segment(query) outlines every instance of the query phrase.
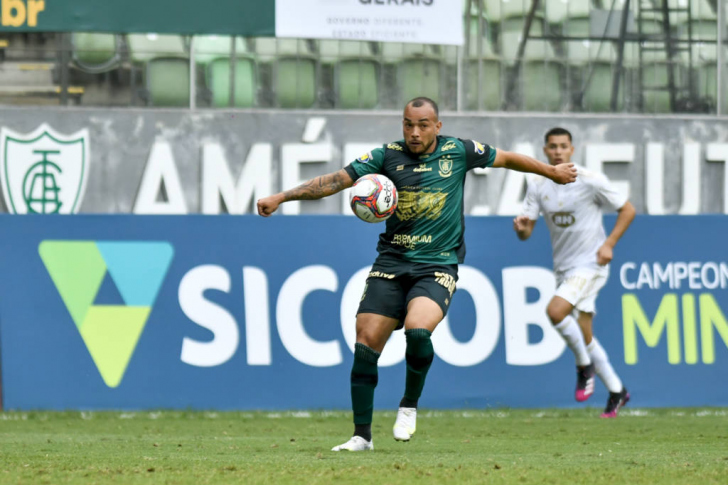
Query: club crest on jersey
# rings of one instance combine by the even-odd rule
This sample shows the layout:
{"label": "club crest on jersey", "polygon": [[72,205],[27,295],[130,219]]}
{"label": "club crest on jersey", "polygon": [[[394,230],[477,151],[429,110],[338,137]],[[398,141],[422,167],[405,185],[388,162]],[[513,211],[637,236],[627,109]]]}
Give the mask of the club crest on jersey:
{"label": "club crest on jersey", "polygon": [[372,156],[371,152],[367,152],[357,159],[359,162],[363,163],[367,163],[372,160]]}
{"label": "club crest on jersey", "polygon": [[563,228],[569,227],[575,223],[575,218],[572,212],[557,212],[552,215],[552,220],[556,226]]}
{"label": "club crest on jersey", "polygon": [[453,161],[449,158],[443,158],[439,160],[439,165],[440,169],[439,171],[439,175],[446,178],[452,176]]}
{"label": "club crest on jersey", "polygon": [[473,141],[475,149],[475,153],[479,155],[483,155],[485,152],[485,146],[481,143],[474,140]]}

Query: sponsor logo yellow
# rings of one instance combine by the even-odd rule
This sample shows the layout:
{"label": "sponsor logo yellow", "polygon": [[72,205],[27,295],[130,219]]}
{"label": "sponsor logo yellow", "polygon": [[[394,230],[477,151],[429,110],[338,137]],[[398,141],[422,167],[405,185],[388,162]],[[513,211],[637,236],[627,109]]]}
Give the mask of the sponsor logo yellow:
{"label": "sponsor logo yellow", "polygon": [[371,271],[368,276],[368,277],[373,278],[394,279],[396,275],[392,274],[385,273],[378,271]]}
{"label": "sponsor logo yellow", "polygon": [[399,220],[405,221],[417,218],[426,218],[432,220],[437,220],[440,216],[444,207],[448,193],[440,192],[422,192],[400,191],[398,194],[398,202],[396,214]]}
{"label": "sponsor logo yellow", "polygon": [[439,272],[435,272],[436,282],[447,289],[449,292],[451,298],[456,288],[456,282],[453,276],[447,273]]}
{"label": "sponsor logo yellow", "polygon": [[421,244],[428,244],[432,242],[432,235],[417,235],[399,234],[395,234],[392,241],[392,244],[399,245],[411,250],[415,249],[416,245]]}
{"label": "sponsor logo yellow", "polygon": [[403,151],[403,149],[399,144],[393,143],[391,143],[387,145],[388,150],[389,149],[399,151]]}
{"label": "sponsor logo yellow", "polygon": [[413,169],[413,172],[431,172],[432,170],[432,168],[431,167],[427,167],[427,164],[425,163],[421,163],[418,168]]}

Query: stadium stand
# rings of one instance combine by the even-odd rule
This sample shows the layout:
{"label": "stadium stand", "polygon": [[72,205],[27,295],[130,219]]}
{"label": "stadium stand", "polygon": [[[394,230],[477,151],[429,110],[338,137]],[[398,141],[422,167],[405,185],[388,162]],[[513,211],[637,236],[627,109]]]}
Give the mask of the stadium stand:
{"label": "stadium stand", "polygon": [[[248,50],[246,41],[241,38],[235,38],[234,61],[233,60],[233,38],[229,36],[195,36],[194,41],[194,49],[195,61],[202,69],[204,73],[205,87],[210,91],[210,102],[212,107],[225,107],[230,106],[242,108],[255,106],[256,102],[257,90],[256,65],[254,57]],[[234,100],[231,105],[231,82],[234,83]]]}
{"label": "stadium stand", "polygon": [[[462,49],[448,46],[349,41],[260,38],[236,38],[234,51],[231,37],[140,34],[119,35],[81,32],[70,34],[9,34],[0,43],[0,96],[8,103],[69,102],[93,105],[189,106],[194,78],[197,107],[256,107],[350,109],[392,109],[418,94],[438,99],[444,109],[607,112],[612,110],[612,85],[619,74],[616,110],[632,112],[715,112],[717,100],[716,2],[711,0],[642,0],[630,2],[630,20],[637,27],[625,37],[623,70],[617,69],[618,43],[613,33],[604,38],[594,22],[614,4],[613,18],[619,19],[624,0],[544,0],[532,11],[532,0],[462,0],[466,42]],[[525,23],[531,26],[524,37]]]}

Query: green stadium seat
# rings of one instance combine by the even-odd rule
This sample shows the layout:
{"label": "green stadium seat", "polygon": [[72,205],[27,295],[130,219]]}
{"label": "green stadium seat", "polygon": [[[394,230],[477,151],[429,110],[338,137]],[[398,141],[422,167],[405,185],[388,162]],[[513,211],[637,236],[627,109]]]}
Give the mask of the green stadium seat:
{"label": "green stadium seat", "polygon": [[360,108],[373,108],[377,106],[379,101],[378,82],[378,67],[377,63],[371,60],[360,59],[362,60],[350,59],[352,60],[342,60],[337,63],[335,67],[336,79],[337,107],[345,109]]}
{"label": "green stadium seat", "polygon": [[527,61],[523,63],[520,78],[522,90],[521,93],[522,109],[526,111],[545,111],[549,112],[560,111],[562,106],[562,93],[561,78],[560,74],[561,68],[560,64],[552,61]]}
{"label": "green stadium seat", "polygon": [[151,59],[146,65],[146,84],[151,106],[176,107],[189,106],[190,96],[190,90],[189,61],[181,58],[159,58]]}
{"label": "green stadium seat", "polygon": [[372,43],[363,41],[351,41],[321,40],[318,45],[321,64],[333,66],[335,107],[346,109],[365,108],[375,108],[379,102],[379,64],[375,56]]}
{"label": "green stadium seat", "polygon": [[275,91],[276,103],[279,107],[286,108],[309,108],[313,106],[316,100],[315,63],[312,59],[296,58],[284,58],[277,61],[275,67]]}
{"label": "green stadium seat", "polygon": [[272,71],[272,81],[274,102],[275,106],[285,108],[310,108],[316,103],[316,55],[311,49],[313,43],[300,39],[280,39],[264,37],[253,38],[254,54],[258,65],[269,66]]}
{"label": "green stadium seat", "polygon": [[435,59],[420,59],[412,58],[406,59],[399,64],[398,74],[400,89],[400,104],[403,104],[415,97],[422,96],[428,97],[440,103],[441,69],[442,65],[440,61]]}
{"label": "green stadium seat", "polygon": [[547,0],[545,3],[545,16],[548,23],[555,24],[559,24],[566,19],[573,18],[588,18],[590,13],[590,0]]}
{"label": "green stadium seat", "polygon": [[118,51],[118,45],[119,37],[113,34],[91,33],[74,33],[70,36],[73,49],[73,59],[79,67],[95,71],[102,70],[107,70],[116,67],[120,59]]}
{"label": "green stadium seat", "polygon": [[[607,112],[611,110],[611,99],[613,79],[615,70],[612,64],[606,63],[594,63],[583,69],[581,74],[583,82],[585,76],[590,76],[584,94],[582,101],[582,105],[585,111],[594,112]],[[617,110],[622,110],[624,96],[621,92],[617,104]]]}
{"label": "green stadium seat", "polygon": [[[206,65],[210,62],[223,57],[228,57],[232,55],[232,36],[227,36],[208,35],[210,36],[194,36],[194,51],[195,61],[200,64]],[[244,38],[236,37],[235,42],[235,52],[236,56],[248,53],[247,45]]]}
{"label": "green stadium seat", "polygon": [[[206,78],[207,84],[212,94],[212,106],[217,107],[225,107],[230,106],[230,87],[231,59],[226,57],[212,60],[206,66]],[[255,105],[257,84],[254,60],[248,57],[236,57],[235,68],[235,86],[233,107],[251,107]]]}
{"label": "green stadium seat", "polygon": [[[533,0],[484,0],[485,10],[490,21],[499,22],[509,19],[525,19],[529,13]],[[540,18],[544,18],[544,2],[540,2],[535,15]]]}
{"label": "green stadium seat", "polygon": [[131,34],[127,35],[127,43],[131,60],[136,63],[143,63],[159,57],[170,58],[174,57],[187,58],[188,54],[183,37],[176,35],[160,35],[149,33],[151,34]]}
{"label": "green stadium seat", "polygon": [[[482,109],[491,111],[500,110],[502,105],[503,99],[502,92],[501,61],[495,57],[481,60],[482,66],[482,76],[479,83],[478,79],[479,65],[478,60],[469,60],[466,66],[467,71],[466,76],[465,107],[469,110],[480,110]],[[480,105],[478,105],[478,89],[481,93]]]}
{"label": "green stadium seat", "polygon": [[[501,24],[500,43],[500,52],[503,59],[506,63],[512,64],[516,61],[517,54],[523,35],[523,25],[520,19],[517,21],[506,21]],[[550,59],[554,57],[553,50],[549,43],[543,40],[529,39],[526,43],[524,54],[524,59],[544,59],[545,55]],[[531,26],[530,35],[535,36],[539,36],[543,34],[543,25],[539,22],[533,22]]]}

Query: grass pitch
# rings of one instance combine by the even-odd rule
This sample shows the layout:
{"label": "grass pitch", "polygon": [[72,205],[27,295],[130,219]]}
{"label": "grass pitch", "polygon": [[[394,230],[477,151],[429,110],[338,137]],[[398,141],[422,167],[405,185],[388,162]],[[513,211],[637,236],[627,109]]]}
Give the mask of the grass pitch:
{"label": "grass pitch", "polygon": [[352,430],[349,413],[212,413],[206,412],[0,413],[0,484],[233,484],[289,484],[368,483],[375,484],[472,483],[561,484],[565,483],[612,484],[728,484],[728,411],[724,409],[683,409],[637,410],[626,408],[616,420],[599,420],[597,409],[561,410],[512,410],[441,412],[420,411],[417,434],[410,443],[397,443],[390,437],[395,413],[375,413],[373,453],[333,453],[330,448],[348,439]]}

